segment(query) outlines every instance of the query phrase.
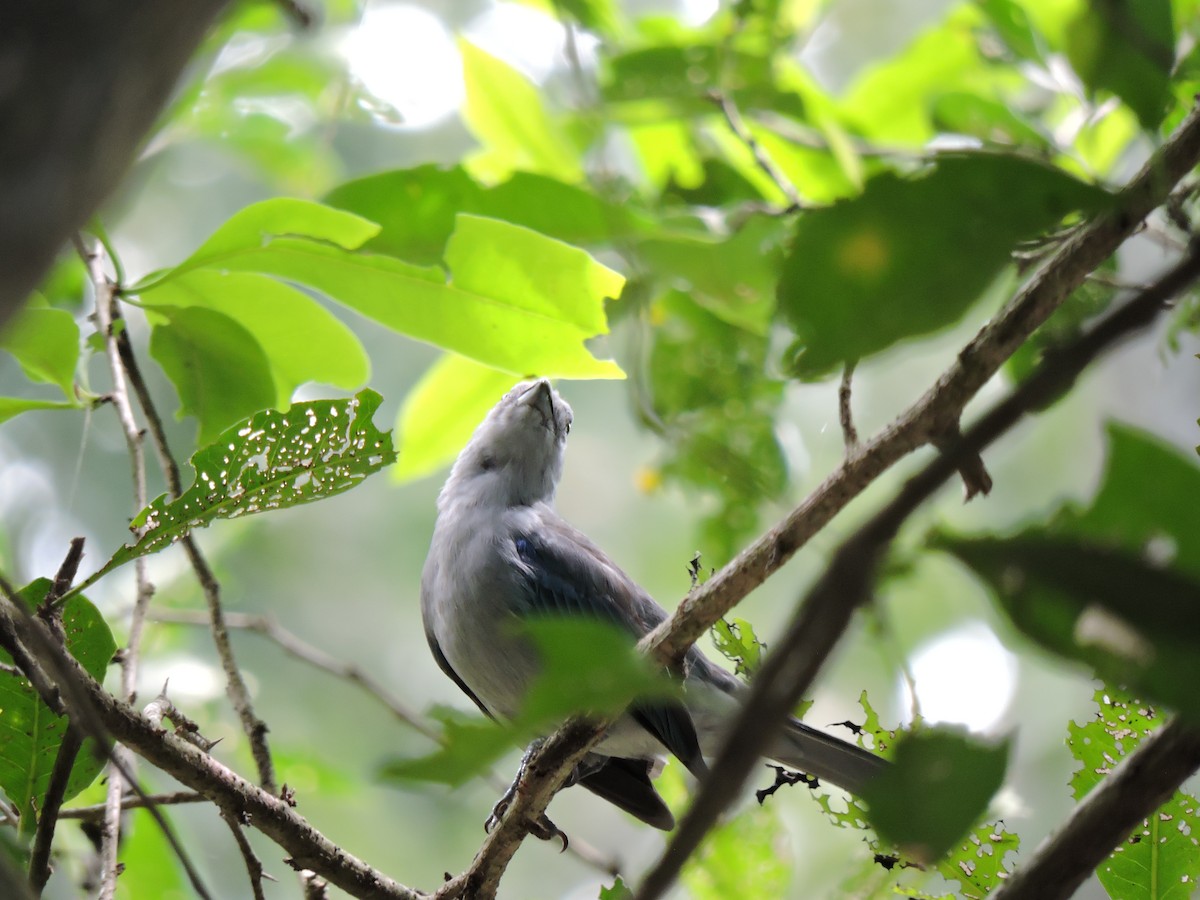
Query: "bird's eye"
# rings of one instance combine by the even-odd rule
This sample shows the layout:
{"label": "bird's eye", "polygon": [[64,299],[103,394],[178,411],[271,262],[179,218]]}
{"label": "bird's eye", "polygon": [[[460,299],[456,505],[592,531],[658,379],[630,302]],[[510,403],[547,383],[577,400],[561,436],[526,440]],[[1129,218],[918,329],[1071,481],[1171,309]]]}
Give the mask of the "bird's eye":
{"label": "bird's eye", "polygon": [[496,459],[488,453],[480,457],[479,466],[480,470],[485,471],[490,471],[496,468]]}
{"label": "bird's eye", "polygon": [[565,434],[569,434],[570,432],[571,426],[571,422],[567,421],[565,424],[564,430]]}

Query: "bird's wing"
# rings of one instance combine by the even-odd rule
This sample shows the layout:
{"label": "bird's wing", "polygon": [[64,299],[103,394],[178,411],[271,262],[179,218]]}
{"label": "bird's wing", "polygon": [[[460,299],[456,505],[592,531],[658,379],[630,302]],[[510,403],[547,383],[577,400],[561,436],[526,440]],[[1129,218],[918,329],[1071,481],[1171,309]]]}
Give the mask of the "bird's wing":
{"label": "bird's wing", "polygon": [[[588,538],[559,517],[549,507],[539,506],[514,516],[509,533],[512,541],[511,552],[525,596],[527,613],[554,616],[583,616],[618,626],[637,640],[665,617],[665,612]],[[698,778],[706,772],[693,721],[682,703],[667,701],[634,702],[629,711],[631,716],[682,762]]]}
{"label": "bird's wing", "polygon": [[608,757],[599,768],[583,776],[579,781],[580,785],[651,826],[664,830],[671,830],[674,826],[674,817],[655,789],[650,778],[651,761],[613,757]]}
{"label": "bird's wing", "polygon": [[450,664],[442,650],[427,620],[425,627],[425,633],[433,656],[438,666],[475,704],[489,718],[496,719],[478,697],[467,685]]}

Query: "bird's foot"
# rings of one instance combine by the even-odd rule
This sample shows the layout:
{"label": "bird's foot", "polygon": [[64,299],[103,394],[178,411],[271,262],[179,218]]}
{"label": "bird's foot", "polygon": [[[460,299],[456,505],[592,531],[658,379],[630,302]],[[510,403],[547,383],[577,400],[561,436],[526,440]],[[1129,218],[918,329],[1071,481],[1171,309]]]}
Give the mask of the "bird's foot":
{"label": "bird's foot", "polygon": [[[532,743],[523,756],[516,775],[512,782],[493,808],[485,823],[485,832],[489,834],[498,826],[502,818],[516,798],[520,782],[524,775],[531,757],[541,744],[539,740]],[[569,842],[567,835],[552,822],[544,812],[538,818],[529,824],[529,833],[541,840],[546,841],[557,839],[561,840],[561,852],[566,850]]]}

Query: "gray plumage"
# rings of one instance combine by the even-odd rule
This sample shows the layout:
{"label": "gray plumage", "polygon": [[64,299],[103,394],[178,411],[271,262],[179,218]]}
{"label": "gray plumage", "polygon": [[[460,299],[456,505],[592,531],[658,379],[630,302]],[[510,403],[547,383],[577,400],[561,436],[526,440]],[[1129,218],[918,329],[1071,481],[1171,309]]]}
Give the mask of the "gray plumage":
{"label": "gray plumage", "polygon": [[[437,664],[489,717],[514,718],[537,671],[537,657],[528,642],[515,633],[512,623],[528,615],[589,616],[618,625],[638,639],[666,618],[666,612],[583,534],[560,517],[552,506],[573,415],[569,406],[545,380],[519,383],[493,408],[459,456],[438,499],[438,518],[422,576],[421,605],[426,634]],[[578,783],[655,827],[670,829],[674,821],[650,782],[655,762],[669,751],[699,778],[707,772],[703,757],[716,753],[744,685],[693,648],[688,652],[683,702],[636,703],[616,721],[577,774]],[[786,766],[812,774],[856,794],[887,763],[857,747],[791,719],[768,748],[768,755]]]}

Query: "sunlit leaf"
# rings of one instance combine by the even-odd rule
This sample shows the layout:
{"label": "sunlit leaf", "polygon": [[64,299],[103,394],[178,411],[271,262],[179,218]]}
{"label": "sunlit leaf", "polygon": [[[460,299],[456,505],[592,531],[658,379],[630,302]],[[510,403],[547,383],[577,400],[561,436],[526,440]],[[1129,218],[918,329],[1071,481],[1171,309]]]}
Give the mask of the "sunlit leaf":
{"label": "sunlit leaf", "polygon": [[405,398],[396,424],[399,436],[398,461],[392,472],[398,481],[406,481],[427,475],[453,460],[490,409],[514,382],[512,373],[489,368],[455,354],[446,354],[426,372]]}
{"label": "sunlit leaf", "polygon": [[17,360],[26,376],[33,381],[57,385],[68,399],[74,400],[74,378],[80,350],[80,333],[72,315],[61,309],[30,307],[23,310],[8,323],[0,334],[0,348],[12,354]]}
{"label": "sunlit leaf", "polygon": [[380,766],[379,775],[382,781],[396,783],[431,782],[457,787],[482,773],[503,755],[519,744],[519,734],[513,729],[481,716],[463,714],[451,709],[442,708],[432,711],[432,717],[442,724],[442,747],[425,756],[416,758],[394,758]]}
{"label": "sunlit leaf", "polygon": [[[48,787],[53,766],[69,720],[53,713],[42,701],[27,679],[8,670],[0,670],[0,789],[20,814],[22,831],[30,831]],[[111,632],[97,608],[81,594],[76,594],[63,605],[62,614],[66,648],[91,676],[101,681],[117,647]],[[65,798],[69,800],[93,782],[102,770],[105,760],[97,755],[90,739],[83,743],[69,777]],[[20,591],[17,597],[32,611],[44,600],[52,584],[45,578],[35,580]],[[12,658],[0,649],[0,661],[11,666]]]}
{"label": "sunlit leaf", "polygon": [[937,728],[908,733],[896,744],[893,764],[867,785],[864,798],[869,805],[869,821],[882,838],[901,848],[906,856],[923,863],[934,863],[957,844],[984,813],[990,800],[1002,783],[1008,760],[1009,744],[986,745],[955,729]]}
{"label": "sunlit leaf", "polygon": [[475,160],[492,176],[506,176],[518,169],[533,171],[571,183],[582,181],[583,171],[579,155],[563,130],[545,107],[542,94],[535,85],[506,63],[464,39],[459,39],[459,49],[462,57],[466,99],[463,115],[470,129],[485,146],[486,156]]}
{"label": "sunlit leaf", "polygon": [[350,400],[320,400],[297,403],[285,412],[268,409],[226,430],[211,444],[197,451],[189,462],[196,474],[195,481],[177,500],[163,494],[136,516],[130,527],[147,529],[139,541],[121,548],[87,583],[91,583],[112,569],[131,560],[161,550],[193,530],[223,519],[294,506],[336,495],[359,484],[362,480],[395,460],[390,433],[379,432],[370,419],[383,398],[366,389]]}
{"label": "sunlit leaf", "polygon": [[0,424],[24,412],[39,410],[72,410],[80,408],[77,404],[65,401],[56,401],[11,397],[0,397]]}
{"label": "sunlit leaf", "polygon": [[937,864],[937,871],[950,883],[958,882],[959,886],[956,896],[962,900],[982,900],[999,887],[1011,871],[1014,864],[1008,858],[1009,854],[1016,854],[1020,848],[1020,835],[1006,830],[1003,822],[983,823],[971,830],[963,844]]}
{"label": "sunlit leaf", "polygon": [[799,353],[788,361],[799,378],[821,378],[842,364],[869,356],[904,338],[928,333],[956,322],[1003,267],[1016,242],[1050,228],[1074,211],[1095,212],[1109,203],[1108,193],[1077,181],[1059,170],[1010,154],[956,153],[939,156],[933,166],[909,179],[886,173],[869,180],[862,195],[825,209],[806,212],[798,218],[778,288],[779,308],[798,334]]}

